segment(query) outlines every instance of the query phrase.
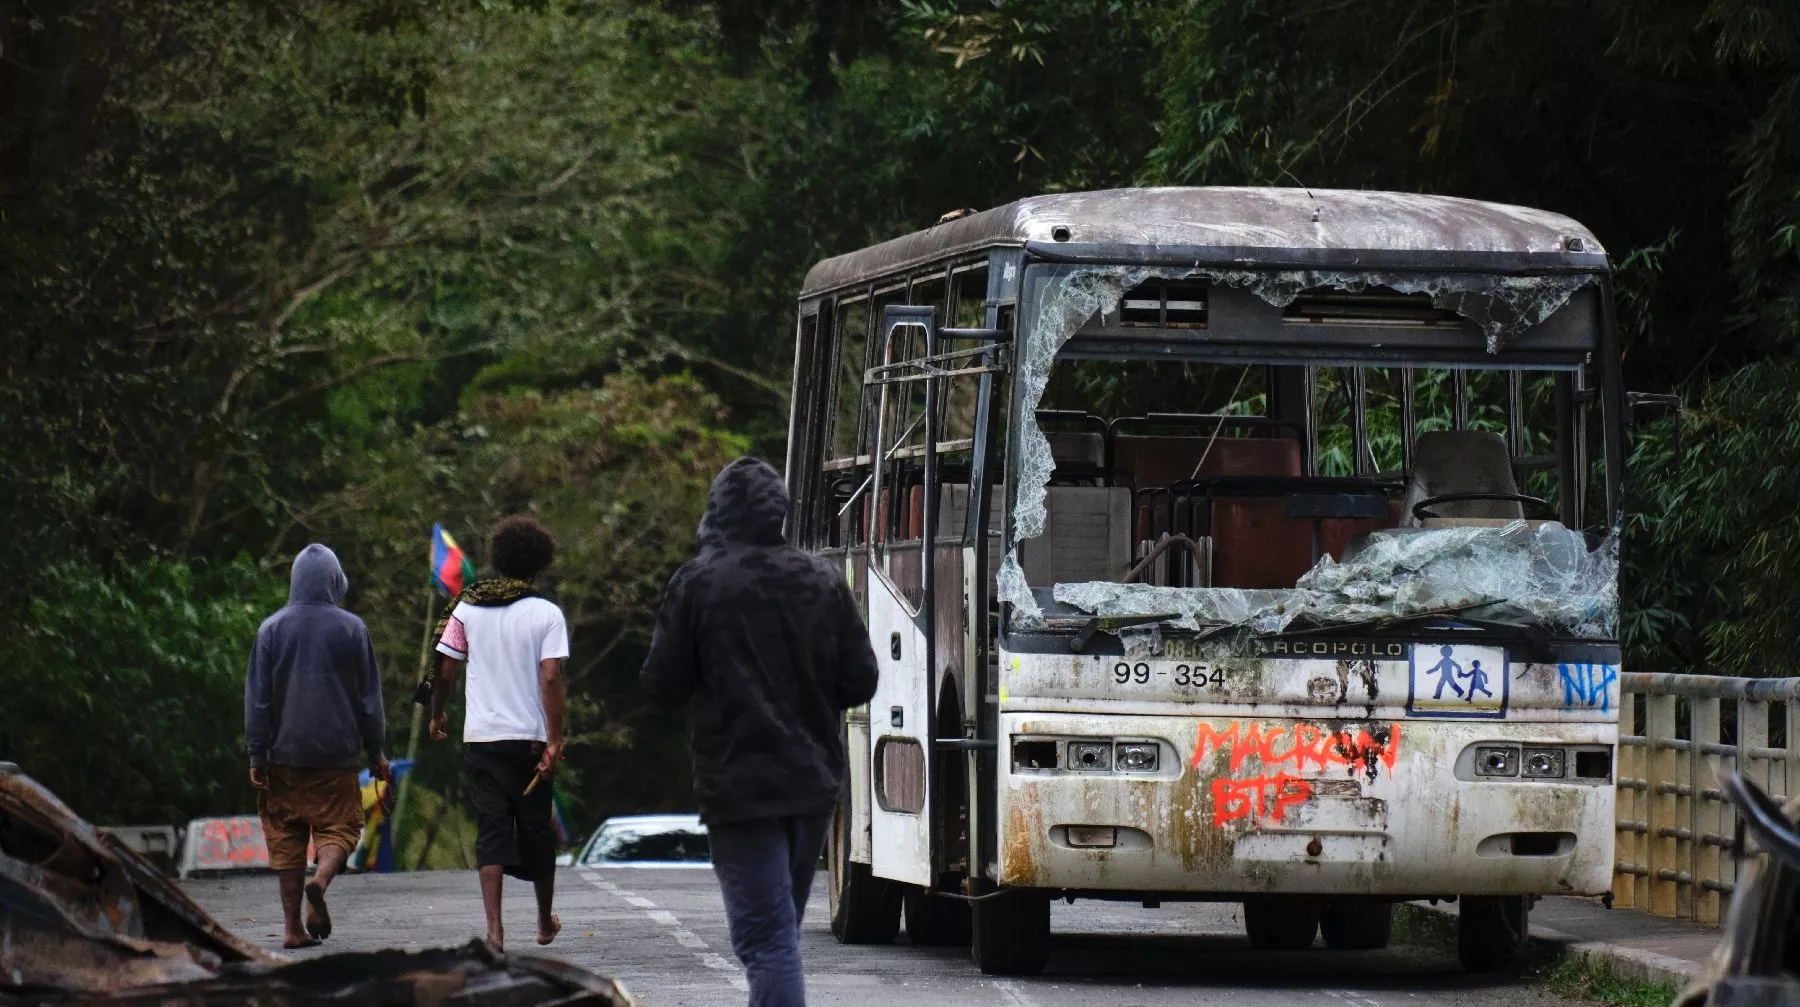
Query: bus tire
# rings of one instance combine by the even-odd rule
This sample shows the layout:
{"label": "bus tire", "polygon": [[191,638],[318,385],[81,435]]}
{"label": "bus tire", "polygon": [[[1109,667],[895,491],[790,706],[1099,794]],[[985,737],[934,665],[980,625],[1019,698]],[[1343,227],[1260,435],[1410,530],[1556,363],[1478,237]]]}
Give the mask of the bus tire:
{"label": "bus tire", "polygon": [[1259,897],[1243,901],[1243,913],[1246,932],[1253,947],[1259,950],[1303,950],[1311,948],[1320,925],[1320,903],[1315,900]]}
{"label": "bus tire", "polygon": [[972,956],[981,972],[988,975],[1036,975],[1042,972],[1048,960],[1050,945],[1050,901],[1048,896],[1031,892],[1006,892],[971,904]]}
{"label": "bus tire", "polygon": [[1372,950],[1388,947],[1391,937],[1393,908],[1390,902],[1363,900],[1349,900],[1340,902],[1327,902],[1321,907],[1319,923],[1321,935],[1329,948],[1336,950]]}
{"label": "bus tire", "polygon": [[900,920],[900,890],[892,882],[873,876],[871,865],[850,860],[843,810],[841,806],[828,839],[828,861],[831,929],[838,942],[846,944],[883,944],[892,942],[897,934]]}
{"label": "bus tire", "polygon": [[1464,896],[1459,899],[1457,938],[1459,960],[1466,971],[1474,973],[1513,972],[1522,965],[1528,930],[1527,896]]}
{"label": "bus tire", "polygon": [[913,945],[930,946],[964,946],[970,944],[972,923],[969,904],[961,901],[935,897],[923,889],[911,888],[906,891],[903,901],[903,913],[906,932]]}

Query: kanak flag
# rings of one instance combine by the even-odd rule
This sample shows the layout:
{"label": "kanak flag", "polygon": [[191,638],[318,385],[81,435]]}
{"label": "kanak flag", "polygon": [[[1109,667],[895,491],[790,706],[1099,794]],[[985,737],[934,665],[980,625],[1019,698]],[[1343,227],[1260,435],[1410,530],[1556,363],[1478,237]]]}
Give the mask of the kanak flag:
{"label": "kanak flag", "polygon": [[432,531],[432,574],[437,586],[453,598],[459,596],[464,588],[474,576],[474,567],[464,551],[440,524],[434,523]]}

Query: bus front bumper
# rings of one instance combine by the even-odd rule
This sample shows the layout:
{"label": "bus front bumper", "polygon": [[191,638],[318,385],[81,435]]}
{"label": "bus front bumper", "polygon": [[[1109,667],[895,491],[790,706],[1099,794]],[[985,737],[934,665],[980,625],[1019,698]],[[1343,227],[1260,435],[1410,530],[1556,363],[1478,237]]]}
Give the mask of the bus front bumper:
{"label": "bus front bumper", "polygon": [[[1614,791],[1609,770],[1617,725],[1606,723],[1467,721],[1364,722],[1006,713],[1000,723],[998,880],[1002,885],[1045,889],[1203,895],[1245,893],[1392,895],[1398,897],[1468,894],[1599,894],[1611,888],[1614,842]],[[1473,774],[1473,754],[1491,747],[1520,752],[1570,747],[1605,752],[1605,777],[1547,779]],[[1141,767],[1148,745],[1159,752],[1153,771]],[[1136,769],[1122,765],[1136,747]]]}

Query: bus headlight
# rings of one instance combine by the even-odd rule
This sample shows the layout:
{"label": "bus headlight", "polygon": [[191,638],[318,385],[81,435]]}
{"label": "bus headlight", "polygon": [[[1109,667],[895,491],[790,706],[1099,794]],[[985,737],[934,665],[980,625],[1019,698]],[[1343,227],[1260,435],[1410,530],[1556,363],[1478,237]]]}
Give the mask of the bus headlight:
{"label": "bus headlight", "polygon": [[1530,778],[1562,778],[1565,774],[1565,753],[1560,749],[1539,748],[1541,749],[1525,749],[1522,762],[1523,776]]}
{"label": "bus headlight", "polygon": [[1112,768],[1112,744],[1105,742],[1072,742],[1068,744],[1067,768],[1078,771],[1106,772]]}
{"label": "bus headlight", "polygon": [[1159,746],[1154,743],[1131,742],[1117,744],[1115,751],[1115,765],[1119,772],[1139,772],[1152,773],[1157,771],[1159,760]]}
{"label": "bus headlight", "polygon": [[1480,776],[1517,776],[1519,772],[1519,749],[1512,747],[1490,746],[1481,746],[1476,749],[1474,764],[1475,773]]}

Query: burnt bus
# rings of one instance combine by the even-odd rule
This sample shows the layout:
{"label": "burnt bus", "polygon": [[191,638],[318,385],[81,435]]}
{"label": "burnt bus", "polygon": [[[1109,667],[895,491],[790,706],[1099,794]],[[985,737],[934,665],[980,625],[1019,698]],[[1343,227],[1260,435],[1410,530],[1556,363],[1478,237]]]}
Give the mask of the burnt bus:
{"label": "burnt bus", "polygon": [[843,942],[890,941],[903,920],[914,943],[969,942],[983,971],[1013,975],[1043,968],[1053,899],[1240,901],[1257,948],[1385,945],[1394,901],[1457,896],[1463,961],[1473,969],[1505,965],[1515,953],[1533,895],[1603,893],[1611,886],[1619,661],[1617,587],[1623,398],[1605,249],[1573,219],[1524,208],[1428,195],[1265,188],[1165,188],[1048,195],[973,214],[815,265],[801,290],[787,470],[791,540],[841,564],[864,610],[883,673],[875,699],[845,717],[852,774],[828,845],[833,930]]}

